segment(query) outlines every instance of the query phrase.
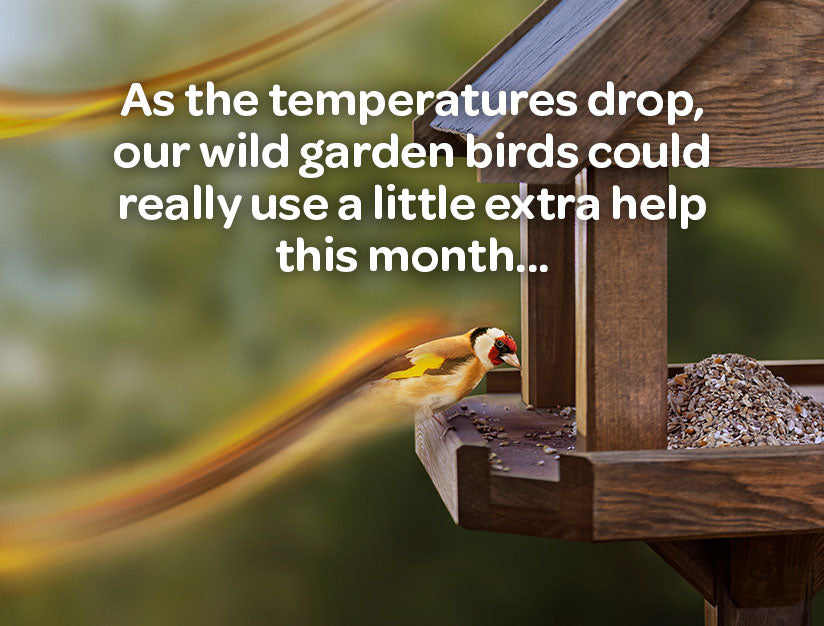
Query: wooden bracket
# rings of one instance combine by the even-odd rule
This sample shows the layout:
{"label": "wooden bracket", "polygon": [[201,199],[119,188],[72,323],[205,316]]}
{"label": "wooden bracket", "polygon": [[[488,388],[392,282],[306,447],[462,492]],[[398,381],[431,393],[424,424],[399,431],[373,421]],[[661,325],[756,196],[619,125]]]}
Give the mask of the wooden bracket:
{"label": "wooden bracket", "polygon": [[649,542],[648,545],[665,561],[699,592],[706,601],[712,605],[716,604],[716,575],[717,569],[716,540],[687,540],[683,541],[663,542]]}

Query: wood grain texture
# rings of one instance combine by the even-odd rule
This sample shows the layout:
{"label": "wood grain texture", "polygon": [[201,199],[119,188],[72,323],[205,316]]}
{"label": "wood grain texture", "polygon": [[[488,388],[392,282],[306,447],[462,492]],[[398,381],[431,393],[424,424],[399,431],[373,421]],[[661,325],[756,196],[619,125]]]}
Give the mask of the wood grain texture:
{"label": "wood grain texture", "polygon": [[709,132],[711,143],[711,165],[721,167],[824,167],[824,63],[824,9],[820,0],[755,0],[750,8],[698,58],[668,84],[665,88],[689,91],[705,112],[699,123],[684,122],[673,128],[662,118],[636,118],[614,141],[667,141],[675,129],[684,141],[696,141],[702,132]]}
{"label": "wood grain texture", "polygon": [[812,446],[785,446],[711,450],[569,453],[561,457],[560,479],[563,490],[567,465],[572,476],[582,473],[581,463],[588,464],[594,487],[591,504],[593,531],[590,540],[599,541],[605,540],[703,538],[747,535],[812,532],[824,529],[824,445]]}
{"label": "wood grain texture", "polygon": [[[447,89],[459,93],[465,86],[474,82],[534,26],[553,10],[560,0],[548,0],[542,3],[513,30],[500,41],[494,47]],[[424,112],[413,121],[413,133],[414,141],[424,145],[446,142],[453,146],[456,156],[466,156],[466,145],[462,138],[452,133],[435,130],[431,125],[435,117],[435,105],[431,104]]]}
{"label": "wood grain texture", "polygon": [[493,531],[544,537],[555,537],[562,533],[562,522],[557,512],[560,507],[560,493],[557,483],[548,481],[544,483],[540,491],[536,491],[534,482],[529,479],[508,473],[494,472],[491,481],[489,530]]}
{"label": "wood grain texture", "polygon": [[[555,92],[566,90],[575,91],[584,101],[577,114],[570,117],[539,117],[526,110],[515,116],[502,117],[484,131],[481,140],[494,146],[499,141],[494,137],[498,131],[505,133],[504,142],[535,143],[544,139],[547,133],[578,146],[581,154],[586,155],[593,143],[611,140],[637,111],[631,107],[625,115],[594,117],[587,112],[586,101],[589,94],[604,87],[607,81],[613,81],[617,90],[634,91],[659,90],[684,69],[748,7],[752,0],[696,0],[689,2],[661,2],[657,0],[625,0],[604,22],[560,60],[533,88]],[[544,184],[566,183],[574,174],[568,170],[560,168],[533,170],[523,159],[514,167],[500,168],[490,167],[479,171],[479,181],[484,182],[532,182]]]}
{"label": "wood grain texture", "polygon": [[811,622],[811,602],[813,594],[811,583],[811,548],[818,539],[818,535],[776,536],[718,540],[716,552],[716,593],[717,601],[713,607],[708,601],[705,605],[705,624],[723,626],[809,626]]}
{"label": "wood grain texture", "polygon": [[[432,418],[416,423],[416,451],[454,521],[465,528],[545,536],[557,536],[561,533],[559,516],[553,513],[559,509],[558,461],[545,453],[524,435],[529,431],[560,428],[566,420],[543,411],[526,410],[517,391],[509,394],[489,394],[469,397],[438,415],[442,421],[447,421],[455,428],[442,437],[442,427]],[[487,442],[476,429],[470,418],[480,419],[491,426],[506,425],[506,437]],[[489,458],[493,451],[506,471],[495,469]],[[559,439],[548,442],[560,448],[563,442]]]}
{"label": "wood grain texture", "polygon": [[[454,520],[469,528],[588,541],[637,540],[678,543],[670,547],[653,546],[706,596],[709,572],[702,544],[680,541],[794,533],[819,533],[824,531],[824,446],[770,446],[739,449],[570,452],[571,440],[560,438],[542,439],[533,435],[562,429],[565,419],[546,411],[526,411],[518,393],[472,396],[443,414],[457,428],[441,438],[441,427],[432,419],[416,426],[416,449]],[[816,590],[824,586],[824,548],[819,541],[809,551],[815,554],[811,579]],[[506,435],[487,442],[473,426],[472,419],[482,418],[488,425],[505,427]],[[559,461],[541,451],[544,444],[555,448],[561,453]],[[498,462],[509,471],[495,470],[489,460],[490,451],[497,454]],[[688,559],[697,559],[696,569],[689,569]]]}
{"label": "wood grain texture", "polygon": [[812,561],[820,534],[738,538],[727,541],[729,558],[729,579],[727,584],[730,597],[737,607],[744,608],[797,606],[804,601],[808,592],[812,571]]}
{"label": "wood grain texture", "polygon": [[694,540],[690,541],[660,542],[649,542],[649,546],[654,551],[699,592],[706,601],[712,604],[716,604],[716,540]]}
{"label": "wood grain texture", "polygon": [[[564,220],[552,221],[522,219],[520,226],[520,263],[525,266],[546,264],[549,269],[546,273],[525,272],[521,274],[521,334],[523,363],[522,392],[523,401],[537,407],[566,406],[575,404],[575,307],[574,256],[575,230],[574,215]],[[574,184],[549,187],[549,192],[555,195],[575,195]],[[542,188],[530,185],[521,185],[521,197],[539,193]]]}
{"label": "wood grain texture", "polygon": [[742,608],[736,607],[728,595],[724,595],[716,607],[705,601],[704,622],[706,626],[812,626],[811,609],[811,596],[807,598],[799,605],[788,607]]}
{"label": "wood grain texture", "polygon": [[432,418],[417,421],[415,432],[415,448],[431,479],[454,521],[467,528],[485,528],[488,524],[489,488],[489,472],[488,451],[483,439],[470,422],[455,421],[455,430],[450,430],[443,436],[443,427]]}
{"label": "wood grain texture", "polygon": [[602,219],[576,222],[576,397],[579,451],[659,449],[666,447],[667,305],[667,220],[612,219],[612,187],[619,184],[622,192],[641,198],[651,193],[666,196],[667,170],[626,170],[612,168],[587,171],[585,192],[599,197]]}
{"label": "wood grain texture", "polygon": [[[606,21],[626,0],[562,0],[550,13],[536,23],[510,46],[503,54],[472,82],[473,89],[490,93],[531,90],[561,61]],[[461,116],[436,116],[431,124],[434,129],[464,134],[482,135],[497,122],[500,116],[489,116],[482,113],[475,116],[468,115],[465,109]],[[480,100],[476,97],[473,101],[473,107],[480,109]]]}

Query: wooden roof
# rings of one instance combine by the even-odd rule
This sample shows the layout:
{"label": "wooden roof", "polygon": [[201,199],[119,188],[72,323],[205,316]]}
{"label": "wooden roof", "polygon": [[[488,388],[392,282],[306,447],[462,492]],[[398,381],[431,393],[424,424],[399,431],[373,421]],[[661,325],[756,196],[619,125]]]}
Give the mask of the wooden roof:
{"label": "wooden roof", "polygon": [[[529,91],[536,87],[549,72],[554,67],[597,28],[622,4],[622,0],[564,0],[558,4],[555,10],[543,17],[472,83],[474,88],[481,92],[516,91]],[[498,118],[482,115],[471,117],[464,114],[459,117],[436,117],[430,125],[435,129],[467,134],[482,135],[494,125]]]}
{"label": "wooden roof", "polygon": [[[824,152],[820,138],[824,129],[824,67],[820,62],[824,48],[824,0],[573,0],[547,0],[449,88],[459,93],[468,83],[480,91],[543,90],[554,93],[569,89],[579,94],[579,114],[571,117],[536,117],[527,110],[516,116],[436,117],[433,105],[414,122],[416,142],[448,142],[460,150],[464,143],[460,135],[473,134],[494,145],[497,131],[505,132],[505,141],[536,142],[551,132],[560,140],[576,143],[583,155],[595,142],[626,140],[667,141],[674,128],[656,118],[634,118],[634,110],[624,117],[591,117],[580,100],[612,80],[618,89],[640,91],[669,88],[689,90],[705,113],[700,123],[679,125],[678,132],[692,140],[701,132],[709,132],[712,139],[711,162],[713,166],[760,167],[824,167]],[[555,169],[537,171],[523,166],[505,169],[488,168],[478,172],[481,182],[529,182],[549,184],[567,182],[574,172]]]}

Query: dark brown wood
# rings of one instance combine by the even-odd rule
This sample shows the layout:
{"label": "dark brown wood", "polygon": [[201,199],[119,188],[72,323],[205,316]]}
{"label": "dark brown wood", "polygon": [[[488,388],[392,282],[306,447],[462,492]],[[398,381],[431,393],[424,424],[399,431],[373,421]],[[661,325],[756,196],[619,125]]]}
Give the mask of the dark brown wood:
{"label": "dark brown wood", "polygon": [[[454,83],[449,87],[449,91],[460,92],[467,84],[471,84],[485,72],[519,40],[547,15],[553,10],[560,0],[547,0],[541,4],[512,31],[508,34]],[[466,146],[464,140],[457,135],[438,131],[432,128],[431,124],[435,117],[435,108],[433,104],[421,115],[416,118],[413,123],[413,131],[414,141],[426,145],[447,142],[452,145],[456,155],[461,156],[466,155]]]}
{"label": "dark brown wood", "polygon": [[[663,3],[658,0],[625,0],[616,11],[591,31],[585,40],[551,68],[533,88],[555,93],[565,90],[575,91],[584,102],[575,116],[538,117],[527,110],[514,117],[503,117],[485,130],[481,139],[494,146],[500,141],[494,138],[497,132],[504,132],[504,142],[537,143],[549,132],[562,141],[574,143],[585,157],[593,144],[612,139],[636,112],[632,107],[626,115],[595,117],[588,113],[586,103],[589,94],[604,87],[607,81],[613,81],[617,90],[630,90],[638,92],[661,89],[716,39],[748,6],[751,0],[703,0]],[[479,180],[483,182],[532,182],[550,184],[567,182],[574,173],[561,168],[533,170],[522,160],[515,168],[487,168],[479,171]],[[588,0],[580,0],[584,12],[592,3]]]}
{"label": "dark brown wood", "polygon": [[719,605],[715,606],[705,601],[704,609],[705,626],[811,626],[811,597],[806,598],[801,604],[790,607],[737,608],[726,594]]}
{"label": "dark brown wood", "polygon": [[587,464],[595,487],[592,498],[593,526],[592,541],[608,540],[700,538],[818,531],[824,528],[824,445],[803,446],[770,446],[741,449],[686,450],[624,452],[568,453],[560,457],[560,480],[563,486],[567,464],[571,473],[581,473],[581,463]]}
{"label": "dark brown wood", "polygon": [[[517,393],[471,396],[445,413],[457,428],[441,439],[441,429],[433,419],[417,426],[417,450],[453,517],[465,527],[589,541],[640,540],[651,542],[677,541],[674,546],[653,546],[701,592],[706,594],[708,571],[703,544],[685,540],[793,533],[816,533],[824,531],[824,445],[762,447],[710,450],[581,452],[572,451],[576,438],[568,436],[573,418],[550,410],[527,410]],[[816,591],[824,584],[824,545],[815,543],[812,579]],[[824,380],[803,374],[803,368],[787,366],[801,378],[821,383],[809,388],[815,397],[824,397]],[[473,420],[486,425],[488,441],[473,425]],[[698,562],[690,567],[689,558]]]}
{"label": "dark brown wood", "polygon": [[[518,39],[513,41],[507,50],[492,64],[472,82],[473,88],[480,93],[487,92],[492,93],[518,91],[525,92],[531,90],[557,65],[579,45],[594,34],[626,0],[564,0],[548,15],[536,23]],[[480,98],[476,97],[473,102],[477,111],[470,113],[467,106],[462,106],[460,115],[436,116],[431,125],[436,129],[463,135],[483,136],[501,118],[497,115],[487,115],[480,107]]]}
{"label": "dark brown wood", "polygon": [[600,220],[576,221],[576,406],[578,410],[578,449],[591,451],[655,449],[666,448],[667,304],[667,220],[651,221],[644,218],[613,220],[612,194],[614,186],[639,200],[652,193],[666,197],[668,178],[667,170],[628,170],[610,168],[587,171],[585,192],[599,197],[601,213]]}
{"label": "dark brown wood", "polygon": [[[573,214],[566,219],[553,221],[521,219],[521,262],[524,267],[548,265],[548,272],[525,272],[521,274],[521,286],[522,396],[525,402],[537,407],[566,406],[575,404],[575,291],[574,268],[575,222]],[[575,195],[575,185],[561,185],[547,188],[552,195]],[[540,194],[541,186],[521,185],[521,197]]]}
{"label": "dark brown wood", "polygon": [[521,371],[514,368],[498,368],[488,373],[486,377],[486,393],[490,394],[509,393],[519,393],[521,389]]}
{"label": "dark brown wood", "polygon": [[691,541],[659,542],[650,542],[648,545],[699,592],[706,601],[712,604],[716,604],[716,540],[693,540]]}
{"label": "dark brown wood", "polygon": [[729,554],[729,575],[728,588],[730,597],[737,607],[744,608],[778,606],[794,606],[799,604],[807,597],[812,569],[812,559],[820,536],[815,534],[741,538],[727,541]]}
{"label": "dark brown wood", "polygon": [[705,113],[698,123],[683,123],[674,128],[661,118],[636,118],[615,142],[667,141],[676,129],[685,142],[698,140],[701,131],[708,133],[711,141],[710,164],[719,167],[824,167],[824,152],[820,145],[824,129],[824,70],[821,63],[824,51],[824,13],[820,0],[755,0],[743,15],[686,69],[667,85],[667,89],[685,90],[691,93]]}
{"label": "dark brown wood", "polygon": [[[558,481],[558,454],[548,454],[543,451],[544,446],[557,451],[568,451],[574,446],[575,438],[570,434],[575,416],[563,417],[558,410],[541,409],[529,410],[520,399],[520,393],[507,394],[488,394],[466,398],[458,405],[442,413],[454,424],[463,424],[467,420],[477,424],[491,458],[488,469],[492,476],[500,474],[509,477],[536,478],[543,482]],[[541,499],[540,491],[533,494],[535,500]],[[465,429],[459,427],[455,434],[462,435]],[[465,443],[474,443],[475,439],[466,439]]]}
{"label": "dark brown wood", "polygon": [[811,625],[812,575],[812,550],[819,539],[819,535],[786,535],[778,536],[717,540],[716,607],[705,603],[705,624],[721,626],[807,626]]}
{"label": "dark brown wood", "polygon": [[[425,420],[416,424],[416,450],[454,521],[465,528],[553,537],[560,535],[558,472],[557,458],[543,452],[544,442],[559,448],[571,445],[573,439],[560,437],[548,440],[528,439],[527,433],[559,429],[569,421],[550,412],[526,410],[517,393],[475,396],[467,398],[460,404],[440,414],[441,419],[448,420],[455,428],[442,437],[442,427],[434,420]],[[472,424],[472,419],[484,421],[498,437],[491,437],[487,443]],[[507,429],[502,433],[496,429],[504,423]]]}

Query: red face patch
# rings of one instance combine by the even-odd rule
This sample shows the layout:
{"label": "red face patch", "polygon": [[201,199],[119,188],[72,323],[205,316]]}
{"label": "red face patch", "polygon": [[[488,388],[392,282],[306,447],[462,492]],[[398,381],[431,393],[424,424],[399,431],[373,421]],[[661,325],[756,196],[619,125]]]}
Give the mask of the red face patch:
{"label": "red face patch", "polygon": [[500,365],[505,362],[500,357],[517,352],[517,345],[513,338],[508,335],[504,335],[496,339],[488,355],[490,362],[495,366]]}

